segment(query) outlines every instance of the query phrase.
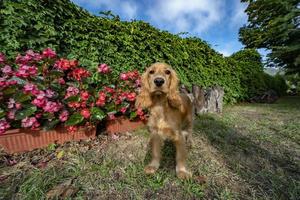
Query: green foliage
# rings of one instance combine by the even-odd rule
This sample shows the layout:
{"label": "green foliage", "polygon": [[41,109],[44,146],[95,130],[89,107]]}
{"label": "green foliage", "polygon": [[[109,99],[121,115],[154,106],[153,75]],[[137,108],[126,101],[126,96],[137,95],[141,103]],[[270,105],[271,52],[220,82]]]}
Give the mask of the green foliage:
{"label": "green foliage", "polygon": [[254,48],[266,48],[272,51],[269,55],[269,65],[277,64],[286,67],[291,73],[300,72],[300,31],[299,27],[300,23],[299,18],[300,13],[299,6],[299,0],[255,0],[257,1],[249,0],[242,0],[242,2],[247,2],[248,6],[246,12],[248,15],[248,24],[240,29],[240,39],[247,47]]}
{"label": "green foliage", "polygon": [[[16,1],[6,0],[0,7],[0,29],[3,30],[0,36],[0,51],[13,56],[17,53],[31,48],[37,51],[49,46],[55,49],[61,56],[65,56],[71,59],[79,59],[80,63],[91,70],[95,70],[98,63],[105,63],[113,67],[113,77],[119,76],[120,72],[136,69],[141,72],[152,63],[157,61],[166,62],[173,66],[179,75],[180,80],[189,87],[193,84],[204,86],[221,85],[225,90],[225,102],[232,103],[249,97],[260,87],[258,83],[263,75],[259,55],[248,53],[244,58],[256,63],[261,67],[254,68],[246,62],[237,61],[233,58],[225,58],[214,50],[205,42],[196,37],[184,38],[165,31],[161,31],[142,21],[124,22],[110,12],[102,12],[100,16],[95,16],[76,6],[68,0],[14,0]],[[93,84],[103,83],[108,84],[109,80],[101,79],[95,74],[92,79]],[[257,76],[258,80],[253,79]],[[248,79],[252,82],[247,83]]]}
{"label": "green foliage", "polygon": [[65,125],[67,126],[71,126],[76,125],[80,123],[84,120],[83,116],[79,113],[74,113],[76,114],[71,115],[69,119],[66,121]]}

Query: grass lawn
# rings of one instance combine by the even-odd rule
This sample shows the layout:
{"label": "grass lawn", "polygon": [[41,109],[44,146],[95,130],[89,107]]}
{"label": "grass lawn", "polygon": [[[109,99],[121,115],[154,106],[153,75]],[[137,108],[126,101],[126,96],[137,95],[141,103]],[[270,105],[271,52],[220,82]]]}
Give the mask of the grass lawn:
{"label": "grass lawn", "polygon": [[155,176],[146,176],[143,172],[143,168],[149,160],[148,132],[143,129],[130,133],[118,138],[110,138],[103,135],[92,141],[73,142],[67,143],[63,146],[49,146],[49,148],[37,150],[25,154],[15,155],[0,154],[0,199],[43,199],[47,197],[57,199],[56,195],[60,195],[60,198],[69,199],[174,199],[178,200],[191,199],[299,199],[300,195],[300,97],[284,97],[274,104],[242,104],[225,107],[223,115],[209,114],[196,118],[193,137],[194,145],[189,154],[189,166],[193,174],[193,179],[188,181],[182,181],[176,178],[174,148],[171,143],[166,143],[163,150],[163,158],[161,167]]}

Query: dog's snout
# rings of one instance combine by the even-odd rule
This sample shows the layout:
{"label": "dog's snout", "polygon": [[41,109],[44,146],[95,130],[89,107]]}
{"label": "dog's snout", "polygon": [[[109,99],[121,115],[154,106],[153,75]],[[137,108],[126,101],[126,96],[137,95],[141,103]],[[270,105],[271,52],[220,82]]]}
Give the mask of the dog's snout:
{"label": "dog's snout", "polygon": [[163,78],[155,78],[154,81],[155,85],[158,87],[162,86],[164,83],[165,82]]}

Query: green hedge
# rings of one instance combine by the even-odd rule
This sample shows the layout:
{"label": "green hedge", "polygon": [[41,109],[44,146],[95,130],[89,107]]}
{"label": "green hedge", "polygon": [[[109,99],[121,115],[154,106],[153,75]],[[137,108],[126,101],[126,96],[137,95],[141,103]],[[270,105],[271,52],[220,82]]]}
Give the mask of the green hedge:
{"label": "green hedge", "polygon": [[113,67],[116,72],[135,69],[143,71],[145,67],[156,61],[163,61],[172,65],[178,73],[182,82],[187,85],[198,84],[203,86],[220,85],[225,88],[225,100],[229,103],[233,103],[239,100],[244,100],[254,95],[259,90],[268,89],[268,85],[262,83],[265,76],[262,67],[259,54],[254,50],[243,50],[228,58],[224,58],[221,54],[215,51],[205,42],[198,38],[184,38],[155,28],[147,23],[140,21],[124,22],[116,18],[94,16],[67,0],[4,0],[0,6],[0,27],[2,31],[0,37],[0,51],[12,56],[27,49],[41,50],[47,47],[52,47],[63,56],[79,59],[84,65],[93,68],[99,63],[106,63]]}

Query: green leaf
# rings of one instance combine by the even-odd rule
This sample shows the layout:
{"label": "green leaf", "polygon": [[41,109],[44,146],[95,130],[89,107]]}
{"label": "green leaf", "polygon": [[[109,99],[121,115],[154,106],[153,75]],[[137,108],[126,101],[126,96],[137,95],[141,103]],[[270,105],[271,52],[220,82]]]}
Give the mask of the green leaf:
{"label": "green leaf", "polygon": [[130,115],[130,120],[131,120],[137,117],[137,112],[135,111],[136,112],[131,112]]}
{"label": "green leaf", "polygon": [[84,119],[84,118],[80,113],[76,113],[70,116],[70,117],[65,123],[66,126],[71,126],[81,123]]}
{"label": "green leaf", "polygon": [[21,120],[27,117],[32,115],[33,114],[34,114],[37,109],[37,107],[35,106],[29,106],[31,107],[27,107],[27,108],[16,112],[16,114],[15,119],[17,120]]}
{"label": "green leaf", "polygon": [[52,70],[49,72],[49,76],[50,75],[57,77],[60,77],[65,74],[61,71],[56,70]]}
{"label": "green leaf", "polygon": [[21,103],[26,101],[31,100],[31,95],[29,94],[25,94],[21,92],[19,93],[17,93],[15,97],[15,99],[16,101]]}
{"label": "green leaf", "polygon": [[3,94],[6,95],[10,95],[15,93],[16,91],[16,87],[12,86],[14,87],[5,88],[7,89],[3,90]]}
{"label": "green leaf", "polygon": [[50,130],[54,128],[60,121],[57,119],[55,120],[49,121],[44,125],[45,129],[44,127],[45,130]]}
{"label": "green leaf", "polygon": [[5,111],[4,110],[0,108],[0,119],[4,117],[5,115]]}
{"label": "green leaf", "polygon": [[72,96],[68,98],[65,100],[68,102],[79,102],[81,100],[80,97],[81,96]]}
{"label": "green leaf", "polygon": [[106,116],[106,115],[101,109],[97,107],[93,107],[91,110],[91,114],[93,119],[101,120],[105,118]]}

